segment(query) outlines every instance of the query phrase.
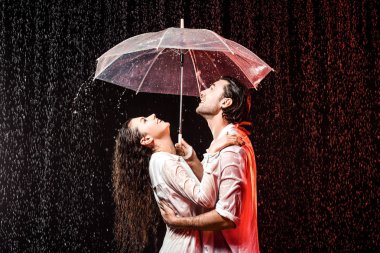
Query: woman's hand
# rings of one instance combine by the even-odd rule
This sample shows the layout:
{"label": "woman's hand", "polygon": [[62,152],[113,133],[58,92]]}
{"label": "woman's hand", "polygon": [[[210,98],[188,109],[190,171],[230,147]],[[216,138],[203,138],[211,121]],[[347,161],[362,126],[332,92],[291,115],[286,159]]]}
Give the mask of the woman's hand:
{"label": "woman's hand", "polygon": [[209,153],[215,153],[221,150],[226,147],[234,145],[240,145],[238,146],[244,145],[243,137],[241,135],[237,134],[228,134],[228,131],[227,134],[224,135],[217,139],[213,141],[212,142],[210,146],[206,151]]}
{"label": "woman's hand", "polygon": [[175,146],[177,155],[181,156],[186,160],[193,160],[196,155],[192,147],[183,139],[182,138],[181,143],[176,143]]}

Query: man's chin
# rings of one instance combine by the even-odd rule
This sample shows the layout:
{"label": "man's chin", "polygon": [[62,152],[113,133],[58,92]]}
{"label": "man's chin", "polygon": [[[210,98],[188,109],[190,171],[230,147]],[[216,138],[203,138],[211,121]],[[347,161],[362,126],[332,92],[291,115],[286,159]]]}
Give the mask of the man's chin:
{"label": "man's chin", "polygon": [[198,110],[198,107],[196,110],[196,113],[204,118],[210,114],[206,112],[201,110],[202,109]]}
{"label": "man's chin", "polygon": [[198,106],[195,111],[196,113],[202,116],[203,114],[201,109],[200,106]]}

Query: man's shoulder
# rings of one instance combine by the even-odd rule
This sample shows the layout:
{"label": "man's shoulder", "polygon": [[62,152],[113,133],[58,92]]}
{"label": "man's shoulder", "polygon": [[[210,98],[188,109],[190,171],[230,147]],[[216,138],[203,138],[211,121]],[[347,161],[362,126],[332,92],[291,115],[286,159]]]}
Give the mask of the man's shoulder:
{"label": "man's shoulder", "polygon": [[229,146],[221,150],[220,153],[221,156],[230,155],[234,155],[234,154],[238,155],[242,155],[246,153],[246,151],[243,146],[233,145],[231,146]]}

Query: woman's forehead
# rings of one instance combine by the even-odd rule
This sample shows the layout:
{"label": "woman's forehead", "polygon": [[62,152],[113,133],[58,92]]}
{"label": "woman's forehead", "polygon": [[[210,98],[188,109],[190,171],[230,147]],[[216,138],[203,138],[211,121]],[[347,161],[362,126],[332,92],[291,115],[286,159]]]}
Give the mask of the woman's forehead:
{"label": "woman's forehead", "polygon": [[131,120],[128,127],[133,128],[137,128],[138,126],[141,122],[143,118],[144,117],[138,117],[131,119]]}

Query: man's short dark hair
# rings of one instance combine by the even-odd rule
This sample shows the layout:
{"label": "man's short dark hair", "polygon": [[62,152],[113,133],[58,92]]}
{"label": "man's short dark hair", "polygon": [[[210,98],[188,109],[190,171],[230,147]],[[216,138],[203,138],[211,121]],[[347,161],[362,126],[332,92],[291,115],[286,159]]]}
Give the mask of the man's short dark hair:
{"label": "man's short dark hair", "polygon": [[231,106],[222,109],[223,111],[223,117],[230,123],[237,123],[245,121],[249,121],[249,116],[251,104],[251,97],[248,88],[244,85],[234,78],[228,76],[224,76],[219,80],[224,80],[229,83],[224,87],[224,98],[231,98],[232,102]]}

